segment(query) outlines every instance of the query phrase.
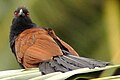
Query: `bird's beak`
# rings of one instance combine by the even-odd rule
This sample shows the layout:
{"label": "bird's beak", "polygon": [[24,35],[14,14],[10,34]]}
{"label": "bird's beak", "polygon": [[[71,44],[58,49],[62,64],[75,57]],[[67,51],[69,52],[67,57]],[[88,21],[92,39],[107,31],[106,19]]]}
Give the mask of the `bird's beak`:
{"label": "bird's beak", "polygon": [[18,14],[18,16],[24,16],[23,10],[21,8]]}

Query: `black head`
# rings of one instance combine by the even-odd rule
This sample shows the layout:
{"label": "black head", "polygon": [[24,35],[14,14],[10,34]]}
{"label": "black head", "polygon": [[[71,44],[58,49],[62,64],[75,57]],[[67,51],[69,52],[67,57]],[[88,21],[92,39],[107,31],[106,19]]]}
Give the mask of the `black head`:
{"label": "black head", "polygon": [[17,8],[14,12],[15,17],[28,17],[29,15],[29,11],[24,7],[21,7]]}
{"label": "black head", "polygon": [[35,27],[35,25],[32,21],[29,16],[29,11],[24,7],[21,7],[17,8],[14,12],[14,17],[12,22],[11,31],[12,32],[13,32],[18,35],[19,34],[23,31],[30,28]]}
{"label": "black head", "polygon": [[27,8],[23,7],[21,7],[17,8],[14,12],[14,18],[12,24],[16,24],[25,25],[31,24],[32,22],[29,16],[29,10],[28,12]]}
{"label": "black head", "polygon": [[15,40],[20,33],[27,29],[32,28],[37,26],[32,22],[32,21],[29,16],[29,11],[24,7],[21,7],[17,8],[14,12],[14,16],[11,27],[10,34],[9,39],[10,37],[10,46],[13,52],[15,53]]}

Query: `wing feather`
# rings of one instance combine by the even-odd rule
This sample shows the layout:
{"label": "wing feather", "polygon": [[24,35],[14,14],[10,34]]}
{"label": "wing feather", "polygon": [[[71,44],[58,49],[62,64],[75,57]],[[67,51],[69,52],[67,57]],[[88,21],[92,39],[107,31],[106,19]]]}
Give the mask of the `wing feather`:
{"label": "wing feather", "polygon": [[54,56],[63,55],[59,47],[56,43],[52,38],[52,37],[48,35],[47,31],[43,30],[45,29],[35,28],[31,28],[33,29],[24,30],[26,31],[22,32],[16,40],[15,45],[16,52],[17,56],[18,62],[22,63],[24,66],[25,67],[34,67],[34,63],[35,65],[36,67],[36,64],[41,62],[44,61],[51,59]]}

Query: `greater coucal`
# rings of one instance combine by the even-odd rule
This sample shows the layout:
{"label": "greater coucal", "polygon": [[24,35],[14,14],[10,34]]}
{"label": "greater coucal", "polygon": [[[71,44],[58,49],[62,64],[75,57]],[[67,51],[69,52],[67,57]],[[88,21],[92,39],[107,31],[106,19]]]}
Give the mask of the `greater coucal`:
{"label": "greater coucal", "polygon": [[110,63],[108,62],[98,61],[96,60],[83,57],[80,57],[76,51],[69,45],[58,37],[53,30],[49,28],[45,28],[39,27],[34,23],[33,23],[31,19],[30,20],[29,11],[24,7],[20,7],[16,9],[14,13],[14,18],[12,22],[10,33],[10,46],[12,51],[15,55],[17,59],[17,60],[23,68],[30,68],[39,67],[40,71],[44,74],[45,74],[58,71],[65,72],[80,68],[87,68],[102,67],[106,66]]}

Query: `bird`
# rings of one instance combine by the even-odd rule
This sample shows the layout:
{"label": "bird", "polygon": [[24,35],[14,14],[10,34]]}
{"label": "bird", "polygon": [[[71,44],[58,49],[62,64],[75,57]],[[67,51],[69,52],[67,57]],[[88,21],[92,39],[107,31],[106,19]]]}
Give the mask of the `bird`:
{"label": "bird", "polygon": [[111,62],[107,62],[93,59],[79,56],[77,52],[68,44],[58,37],[53,29],[49,28],[46,28],[38,26],[31,20],[29,12],[27,8],[22,6],[23,7],[18,7],[14,12],[14,17],[11,24],[9,38],[10,46],[11,50],[14,54],[18,63],[20,64],[21,68],[26,68],[24,69],[31,68],[39,68],[39,70],[43,73],[41,74],[46,74],[54,72],[60,72],[58,71],[65,73],[63,72],[71,71],[76,69],[85,68],[93,69],[96,67],[104,67],[109,65],[110,63]]}

